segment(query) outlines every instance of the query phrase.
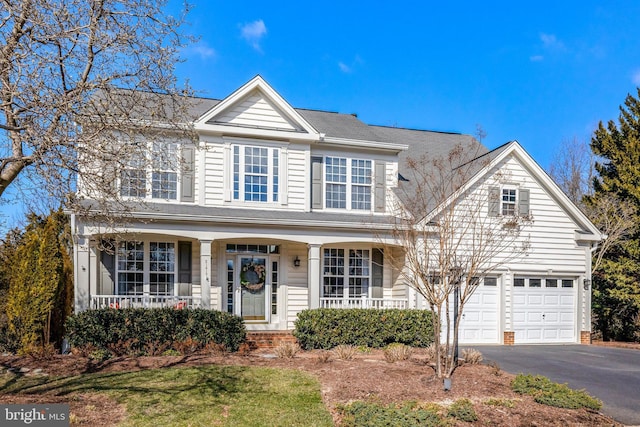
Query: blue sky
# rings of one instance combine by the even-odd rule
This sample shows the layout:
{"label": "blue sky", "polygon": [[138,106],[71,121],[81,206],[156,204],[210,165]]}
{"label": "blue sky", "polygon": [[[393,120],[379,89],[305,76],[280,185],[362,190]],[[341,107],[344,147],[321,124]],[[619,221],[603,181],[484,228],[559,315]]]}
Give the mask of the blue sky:
{"label": "blue sky", "polygon": [[[259,73],[293,106],[357,114],[364,123],[474,134],[479,123],[488,134],[483,142],[491,149],[516,138],[546,170],[561,142],[575,137],[587,141],[600,120],[618,119],[620,103],[640,85],[640,1],[597,2],[593,1],[480,2],[472,1],[444,2],[390,2],[218,1],[194,0],[186,32],[199,37],[199,41],[182,52],[185,62],[178,67],[178,78],[189,82],[199,95],[223,98]],[[22,216],[19,203],[1,207],[6,227]]]}
{"label": "blue sky", "polygon": [[597,2],[593,1],[481,2],[285,2],[211,2],[195,0],[188,31],[201,37],[199,42],[184,52],[187,61],[179,69],[179,77],[186,78],[201,95],[222,98],[259,73],[293,106],[357,114],[364,123],[474,134],[479,123],[488,134],[484,142],[491,149],[516,138],[545,169],[562,141],[576,137],[587,141],[600,120],[617,119],[619,104],[640,85],[640,1]]}

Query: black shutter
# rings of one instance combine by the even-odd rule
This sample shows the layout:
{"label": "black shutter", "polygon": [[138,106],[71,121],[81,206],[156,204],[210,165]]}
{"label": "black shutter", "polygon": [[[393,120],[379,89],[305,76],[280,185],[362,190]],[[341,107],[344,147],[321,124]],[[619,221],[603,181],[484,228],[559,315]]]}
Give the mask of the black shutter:
{"label": "black shutter", "polygon": [[488,215],[491,217],[495,217],[499,216],[500,212],[500,187],[489,187],[488,208]]}
{"label": "black shutter", "polygon": [[192,269],[192,243],[185,241],[178,241],[178,295],[183,296],[191,296]]}
{"label": "black shutter", "polygon": [[115,264],[116,260],[115,249],[116,251],[115,244],[111,241],[103,241],[101,246],[110,250],[102,250],[100,253],[100,287],[99,294],[109,295],[116,294],[115,285]]}
{"label": "black shutter", "polygon": [[312,164],[311,177],[311,209],[323,209],[323,172],[322,168],[323,164],[323,157],[312,157],[311,160]]}
{"label": "black shutter", "polygon": [[372,298],[383,298],[383,268],[384,258],[383,249],[378,248],[374,248],[372,255],[372,294],[371,292]]}
{"label": "black shutter", "polygon": [[530,211],[530,190],[526,189],[521,189],[519,192],[518,211],[519,215],[525,216],[529,215]]}
{"label": "black shutter", "polygon": [[385,212],[386,208],[386,166],[385,162],[375,162],[375,194],[374,192],[375,203],[374,212]]}
{"label": "black shutter", "polygon": [[185,146],[182,148],[181,189],[181,202],[195,202],[195,176],[194,172],[195,170],[194,166],[195,160],[195,148],[190,146]]}

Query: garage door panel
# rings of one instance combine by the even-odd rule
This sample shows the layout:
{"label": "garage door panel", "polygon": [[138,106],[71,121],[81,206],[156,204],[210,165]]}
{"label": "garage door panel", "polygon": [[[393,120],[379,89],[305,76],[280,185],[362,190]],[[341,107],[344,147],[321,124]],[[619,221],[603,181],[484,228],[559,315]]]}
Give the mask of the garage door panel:
{"label": "garage door panel", "polygon": [[574,298],[573,295],[563,295],[561,296],[560,297],[560,305],[564,306],[573,307]]}
{"label": "garage door panel", "polygon": [[522,294],[514,294],[513,297],[513,304],[516,305],[525,305],[526,303],[526,295]]}
{"label": "garage door panel", "polygon": [[543,317],[543,313],[540,311],[528,311],[530,312],[526,312],[526,321],[530,323],[542,323]]}
{"label": "garage door panel", "polygon": [[512,298],[512,315],[516,344],[554,342],[575,342],[576,336],[575,327],[576,323],[575,288],[545,287],[536,287],[532,288],[526,287],[514,287]]}
{"label": "garage door panel", "polygon": [[545,295],[544,298],[544,304],[547,305],[552,306],[556,306],[560,305],[560,296],[558,295]]}
{"label": "garage door panel", "polygon": [[544,304],[544,301],[542,295],[529,295],[527,299],[526,299],[528,304],[534,306],[540,306]]}
{"label": "garage door panel", "polygon": [[489,286],[479,285],[465,304],[459,330],[459,339],[461,344],[466,344],[499,343],[499,314],[499,288],[496,286]]}

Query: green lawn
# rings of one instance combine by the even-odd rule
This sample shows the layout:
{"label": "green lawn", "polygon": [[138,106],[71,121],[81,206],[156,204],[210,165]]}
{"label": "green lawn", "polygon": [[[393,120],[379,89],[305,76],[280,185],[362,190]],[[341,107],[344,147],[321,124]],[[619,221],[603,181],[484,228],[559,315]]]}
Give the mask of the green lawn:
{"label": "green lawn", "polygon": [[205,367],[171,368],[125,373],[91,374],[61,378],[0,376],[0,393],[50,393],[61,395],[76,392],[88,392],[103,393],[127,406],[127,419],[120,425],[129,426],[208,426],[212,425],[233,426],[332,426],[331,416],[322,403],[319,382],[310,375],[294,370],[233,366],[207,366]]}

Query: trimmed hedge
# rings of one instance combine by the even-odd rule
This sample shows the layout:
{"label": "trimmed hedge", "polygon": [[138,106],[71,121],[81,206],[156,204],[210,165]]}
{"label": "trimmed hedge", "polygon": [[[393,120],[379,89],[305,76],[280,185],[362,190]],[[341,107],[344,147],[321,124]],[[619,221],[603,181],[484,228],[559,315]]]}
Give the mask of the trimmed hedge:
{"label": "trimmed hedge", "polygon": [[116,309],[107,308],[84,311],[68,318],[66,325],[67,337],[71,346],[80,348],[90,346],[107,351],[120,343],[125,343],[143,355],[150,344],[163,344],[169,347],[176,343],[190,340],[203,347],[211,343],[222,344],[227,351],[237,351],[239,347],[246,339],[246,331],[243,321],[240,317],[224,312],[201,309],[188,309],[178,310],[171,308],[134,308]]}
{"label": "trimmed hedge", "polygon": [[345,345],[364,346],[374,348],[382,348],[392,343],[400,343],[415,347],[427,347],[433,342],[433,328],[431,312],[426,310],[374,309],[312,309],[299,312],[293,333],[304,350],[319,349],[330,349],[339,345]]}

